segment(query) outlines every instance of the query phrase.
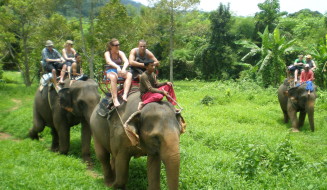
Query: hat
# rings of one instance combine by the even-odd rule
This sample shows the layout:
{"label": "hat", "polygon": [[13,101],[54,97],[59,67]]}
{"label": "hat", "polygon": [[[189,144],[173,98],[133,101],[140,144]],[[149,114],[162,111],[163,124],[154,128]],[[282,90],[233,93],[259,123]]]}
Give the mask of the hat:
{"label": "hat", "polygon": [[51,40],[47,40],[45,45],[46,47],[53,46],[53,42]]}
{"label": "hat", "polygon": [[72,40],[68,40],[67,39],[66,44],[70,44],[73,45],[73,41]]}
{"label": "hat", "polygon": [[307,55],[306,58],[308,59],[312,59],[312,56],[311,55]]}
{"label": "hat", "polygon": [[305,66],[305,68],[308,67],[309,68],[310,67],[309,64],[305,64],[304,68]]}
{"label": "hat", "polygon": [[148,66],[150,63],[154,63],[154,60],[150,59],[146,59],[143,63],[144,63],[144,66]]}

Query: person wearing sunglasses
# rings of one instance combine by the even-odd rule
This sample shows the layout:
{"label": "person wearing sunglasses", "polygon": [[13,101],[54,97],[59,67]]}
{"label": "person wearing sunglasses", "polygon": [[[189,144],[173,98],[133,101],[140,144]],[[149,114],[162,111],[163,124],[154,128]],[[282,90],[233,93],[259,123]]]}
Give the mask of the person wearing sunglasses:
{"label": "person wearing sunglasses", "polygon": [[150,59],[154,61],[154,66],[156,67],[160,66],[160,63],[151,51],[147,49],[147,42],[143,39],[138,42],[138,47],[131,50],[129,57],[129,61],[132,74],[134,79],[138,79],[145,70],[145,61]]}
{"label": "person wearing sunglasses", "polygon": [[130,72],[127,72],[127,68],[129,64],[128,60],[124,52],[119,50],[120,46],[119,42],[117,39],[113,38],[107,44],[107,50],[104,54],[105,60],[107,65],[106,76],[110,79],[111,89],[111,93],[113,101],[115,107],[118,107],[120,104],[118,100],[117,93],[117,84],[118,78],[125,78],[124,87],[124,92],[122,98],[125,101],[127,101],[127,96],[131,85],[132,75]]}

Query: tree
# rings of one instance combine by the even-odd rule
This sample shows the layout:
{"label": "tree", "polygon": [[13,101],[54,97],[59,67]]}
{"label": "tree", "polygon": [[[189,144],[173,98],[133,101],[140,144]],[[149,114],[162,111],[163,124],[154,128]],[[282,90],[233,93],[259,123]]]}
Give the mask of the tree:
{"label": "tree", "polygon": [[212,11],[209,18],[211,22],[211,29],[210,27],[211,34],[210,39],[208,43],[202,47],[202,51],[197,54],[195,59],[196,63],[200,68],[205,79],[226,79],[235,74],[234,63],[236,63],[235,57],[236,57],[232,47],[234,39],[230,32],[233,21],[229,9],[229,5],[220,4],[216,11]]}
{"label": "tree", "polygon": [[30,86],[32,82],[30,76],[30,67],[34,60],[29,56],[32,49],[30,39],[33,34],[37,32],[37,28],[40,24],[40,19],[49,12],[49,7],[51,7],[53,1],[45,3],[44,0],[27,0],[23,1],[17,0],[12,0],[1,7],[0,12],[0,25],[3,25],[5,29],[6,35],[4,35],[5,39],[2,39],[5,43],[8,51],[13,59],[17,61],[17,65],[23,77],[26,86]]}
{"label": "tree", "polygon": [[268,31],[270,32],[274,31],[275,27],[278,25],[280,17],[287,14],[286,12],[280,12],[280,7],[279,0],[266,0],[262,3],[258,3],[258,7],[261,11],[256,13],[254,17],[255,19],[255,30],[253,39],[256,40],[260,40],[259,36],[257,36],[258,32],[262,32],[268,25]]}
{"label": "tree", "polygon": [[175,17],[176,11],[185,10],[192,8],[194,6],[200,2],[199,0],[159,0],[161,1],[155,0],[148,0],[151,2],[155,3],[157,8],[163,9],[166,10],[166,11],[170,18],[169,27],[169,34],[170,32],[169,43],[170,50],[169,52],[170,72],[170,81],[173,82],[173,61],[174,41],[174,34],[176,29],[175,24]]}
{"label": "tree", "polygon": [[267,26],[263,33],[259,33],[261,40],[261,47],[252,42],[248,41],[241,41],[237,42],[245,47],[250,49],[250,52],[242,58],[242,61],[246,60],[247,58],[255,55],[260,53],[260,60],[255,64],[258,69],[258,73],[260,76],[264,87],[268,87],[270,85],[277,87],[285,76],[285,72],[287,64],[284,56],[289,52],[294,50],[293,45],[296,40],[286,41],[285,36],[281,37],[280,32],[278,27],[274,29],[273,33],[269,33]]}

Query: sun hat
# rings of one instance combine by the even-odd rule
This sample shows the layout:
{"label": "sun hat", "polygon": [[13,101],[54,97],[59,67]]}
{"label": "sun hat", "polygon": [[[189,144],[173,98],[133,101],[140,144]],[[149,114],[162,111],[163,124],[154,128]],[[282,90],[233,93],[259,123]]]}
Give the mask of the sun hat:
{"label": "sun hat", "polygon": [[70,44],[73,45],[73,41],[72,40],[68,40],[67,39],[66,44]]}
{"label": "sun hat", "polygon": [[53,42],[51,40],[47,40],[45,45],[46,47],[53,46]]}
{"label": "sun hat", "polygon": [[308,59],[312,59],[312,56],[311,55],[307,55],[306,58]]}

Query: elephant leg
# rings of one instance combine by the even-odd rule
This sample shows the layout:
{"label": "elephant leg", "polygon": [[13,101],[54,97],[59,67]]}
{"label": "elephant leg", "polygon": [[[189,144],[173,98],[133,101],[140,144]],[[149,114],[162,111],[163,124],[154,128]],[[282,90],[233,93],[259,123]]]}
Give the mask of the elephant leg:
{"label": "elephant leg", "polygon": [[147,169],[148,185],[148,189],[151,190],[155,190],[160,189],[160,171],[161,163],[160,156],[156,154],[157,155],[148,155],[147,160]]}
{"label": "elephant leg", "polygon": [[92,162],[90,154],[91,135],[91,132],[89,124],[84,120],[81,125],[82,125],[81,137],[82,141],[82,157],[84,161],[85,162],[91,165]]}
{"label": "elephant leg", "polygon": [[59,130],[58,128],[57,130],[59,138],[59,152],[62,154],[67,154],[69,150],[70,142],[70,127],[69,127],[65,125],[61,125]]}
{"label": "elephant leg", "polygon": [[110,153],[100,144],[96,138],[94,138],[94,143],[96,155],[99,160],[101,163],[104,174],[104,181],[106,186],[111,187],[113,184],[115,177],[115,176],[110,164]]}
{"label": "elephant leg", "polygon": [[288,123],[289,119],[289,118],[288,114],[286,110],[283,110],[284,119],[284,123]]}
{"label": "elephant leg", "polygon": [[116,177],[115,181],[113,185],[114,188],[123,189],[125,189],[128,179],[128,174],[130,157],[127,152],[123,151],[119,152],[114,160],[115,160],[115,169]]}
{"label": "elephant leg", "polygon": [[58,134],[55,128],[51,128],[52,141],[51,150],[55,152],[57,152],[59,149],[59,139]]}
{"label": "elephant leg", "polygon": [[306,112],[305,111],[301,111],[299,115],[299,128],[301,128],[304,124],[305,119],[306,115]]}
{"label": "elephant leg", "polygon": [[29,131],[29,137],[33,140],[39,140],[39,135],[37,134],[43,131],[45,127],[45,123],[41,118],[39,115],[39,114],[34,111],[33,126]]}

